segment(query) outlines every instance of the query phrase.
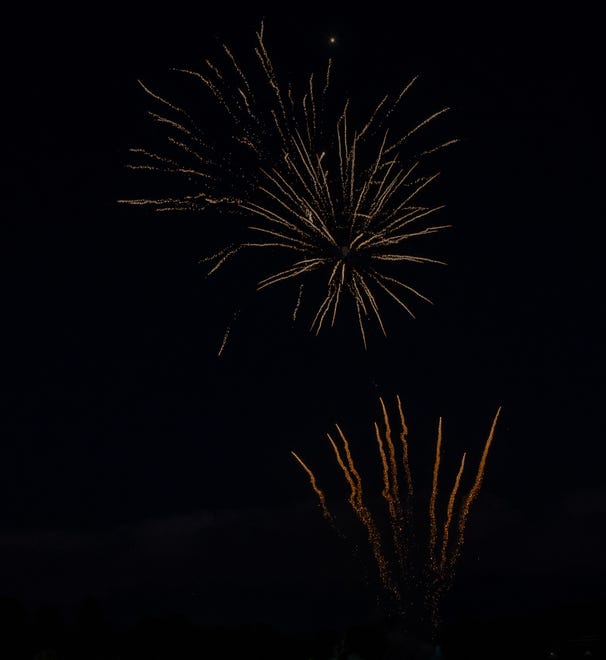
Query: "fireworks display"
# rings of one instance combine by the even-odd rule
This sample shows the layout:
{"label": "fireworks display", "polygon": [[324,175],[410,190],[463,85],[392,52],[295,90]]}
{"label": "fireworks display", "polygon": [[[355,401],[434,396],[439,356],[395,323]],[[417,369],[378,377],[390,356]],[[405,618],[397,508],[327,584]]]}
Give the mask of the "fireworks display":
{"label": "fireworks display", "polygon": [[[417,78],[365,109],[336,92],[331,58],[321,75],[307,75],[302,85],[282,80],[266,48],[262,23],[251,56],[240,62],[226,44],[217,60],[206,59],[201,70],[176,69],[184,94],[195,94],[196,102],[178,103],[139,83],[153,107],[148,113],[159,130],[161,142],[153,148],[132,148],[130,168],[159,177],[153,191],[171,188],[167,193],[119,201],[161,212],[200,213],[213,221],[212,229],[227,233],[227,241],[201,259],[211,276],[247,254],[261,272],[256,279],[256,291],[292,285],[292,321],[308,310],[310,330],[317,335],[323,327],[334,325],[345,304],[351,308],[365,348],[369,319],[386,335],[383,304],[390,301],[414,318],[410,299],[431,302],[408,278],[419,264],[445,264],[439,259],[417,251],[422,239],[450,226],[432,222],[443,206],[424,201],[428,188],[440,173],[425,171],[426,157],[458,141],[453,139],[419,147],[418,138],[428,126],[447,112],[446,107],[403,125],[398,115]],[[467,454],[462,456],[454,482],[442,508],[440,482],[443,430],[439,420],[429,499],[421,519],[427,528],[419,529],[419,505],[410,467],[408,430],[398,396],[399,440],[395,440],[385,402],[380,398],[382,423],[374,423],[374,434],[381,464],[383,512],[378,518],[369,503],[365,485],[355,463],[347,437],[338,425],[328,439],[349,490],[348,502],[364,532],[378,576],[384,605],[404,618],[412,608],[426,613],[434,629],[438,624],[440,599],[450,586],[461,551],[470,509],[479,492],[500,409],[495,415],[471,489],[462,493]],[[291,453],[307,474],[324,516],[341,537],[345,538],[311,469],[297,453]],[[223,353],[239,308],[227,325],[217,353]]]}
{"label": "fireworks display", "polygon": [[[381,311],[384,300],[390,299],[414,318],[409,298],[431,301],[409,282],[407,265],[445,262],[416,252],[415,241],[450,226],[427,222],[443,206],[427,204],[420,199],[439,173],[422,174],[420,165],[425,156],[457,141],[453,139],[413,151],[410,139],[448,110],[443,108],[415,122],[402,134],[392,127],[395,114],[416,79],[412,80],[397,93],[383,96],[362,122],[351,117],[361,112],[347,99],[332,99],[331,59],[322,75],[309,75],[301,89],[281,82],[266,48],[262,24],[255,37],[254,64],[249,70],[238,62],[231,49],[223,45],[223,64],[206,59],[203,72],[179,68],[178,72],[200,87],[214,101],[220,126],[202,126],[190,112],[141,83],[141,87],[157,109],[148,111],[152,120],[162,127],[165,141],[160,148],[133,148],[130,168],[160,175],[165,180],[174,175],[176,194],[119,201],[160,211],[202,212],[210,208],[232,222],[234,214],[247,224],[233,221],[234,239],[216,254],[203,258],[212,275],[242,251],[258,250],[255,262],[265,271],[256,284],[257,291],[293,281],[293,319],[307,302],[305,292],[311,289],[310,330],[317,334],[324,326],[333,325],[344,300],[350,300],[365,347],[367,319],[374,318],[384,335],[387,331]],[[218,352],[222,353],[229,328]]]}
{"label": "fireworks display", "polygon": [[[356,517],[365,529],[372,557],[375,563],[383,596],[382,603],[386,610],[404,619],[411,616],[411,610],[428,619],[434,635],[440,625],[440,602],[452,583],[456,563],[460,556],[471,506],[479,494],[500,410],[494,416],[472,485],[466,494],[459,496],[466,458],[464,453],[448,498],[445,513],[441,519],[438,513],[439,479],[442,449],[442,419],[439,420],[428,509],[428,531],[423,534],[415,521],[426,519],[419,515],[420,503],[416,507],[409,453],[408,431],[403,414],[400,398],[397,397],[400,426],[398,452],[392,436],[392,427],[384,401],[380,399],[383,422],[383,428],[374,422],[374,431],[382,468],[382,496],[386,504],[388,524],[382,529],[375,514],[371,511],[363,496],[363,481],[354,463],[348,440],[338,425],[339,444],[329,433],[328,438],[340,468],[350,489],[349,503]],[[307,473],[321,506],[323,514],[334,526],[335,519],[328,509],[326,496],[319,487],[313,471],[293,452],[294,457]],[[406,495],[403,499],[400,495],[400,486]]]}

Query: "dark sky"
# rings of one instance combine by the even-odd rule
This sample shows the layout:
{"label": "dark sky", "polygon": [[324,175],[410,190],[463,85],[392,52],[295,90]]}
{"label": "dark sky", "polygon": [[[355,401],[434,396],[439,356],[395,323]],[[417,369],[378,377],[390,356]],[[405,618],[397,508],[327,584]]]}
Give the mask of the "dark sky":
{"label": "dark sky", "polygon": [[[198,261],[215,243],[224,218],[212,214],[175,217],[117,205],[115,200],[133,195],[142,180],[126,169],[129,148],[145,138],[147,100],[135,81],[167,82],[171,66],[195,68],[225,39],[246,63],[262,11],[165,9],[70,16],[59,13],[14,18],[19,45],[5,64],[10,93],[3,104],[17,115],[5,124],[3,178],[9,183],[3,216],[5,257],[0,466],[0,596],[16,597],[29,607],[48,605],[70,611],[92,596],[118,621],[175,611],[204,622],[264,621],[287,626],[316,626],[367,616],[367,600],[348,555],[321,518],[306,479],[288,452],[294,448],[315,467],[331,502],[342,502],[348,492],[324,438],[335,422],[342,424],[368,470],[377,469],[372,429],[379,397],[402,396],[409,423],[415,475],[429,480],[437,417],[444,417],[445,463],[452,469],[463,449],[477,458],[496,407],[504,406],[480,499],[470,518],[468,540],[450,600],[471,610],[514,611],[557,603],[605,602],[606,584],[603,547],[606,506],[603,421],[605,316],[602,283],[602,149],[604,117],[596,17],[585,13],[531,15],[510,5],[484,12],[382,11],[373,3],[367,12],[266,11],[266,43],[284,77],[318,68],[330,54],[335,60],[334,76],[355,99],[374,100],[420,74],[411,104],[423,113],[450,105],[443,132],[462,141],[441,157],[442,180],[435,191],[447,205],[442,217],[454,227],[434,242],[449,265],[420,267],[418,281],[435,305],[416,304],[416,321],[388,306],[386,340],[372,329],[368,351],[363,350],[356,327],[346,320],[316,337],[290,319],[293,298],[280,291],[248,296],[252,283],[236,263],[222,276],[208,280]],[[215,356],[226,324],[236,306],[243,307],[222,359]]]}

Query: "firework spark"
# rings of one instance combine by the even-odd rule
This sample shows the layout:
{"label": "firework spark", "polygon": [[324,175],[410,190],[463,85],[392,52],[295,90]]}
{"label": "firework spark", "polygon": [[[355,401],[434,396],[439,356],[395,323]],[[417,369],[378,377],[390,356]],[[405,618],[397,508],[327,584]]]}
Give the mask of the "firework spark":
{"label": "firework spark", "polygon": [[[310,330],[317,334],[325,325],[333,326],[344,299],[351,300],[365,347],[367,319],[374,318],[383,333],[387,334],[381,310],[382,299],[389,298],[414,318],[408,297],[431,302],[422,292],[404,280],[407,265],[445,262],[410,251],[413,242],[450,226],[426,223],[442,206],[420,202],[426,188],[440,173],[420,174],[420,164],[426,155],[456,142],[451,140],[411,153],[411,138],[449,109],[445,107],[416,122],[403,134],[398,134],[388,125],[417,78],[413,78],[399,93],[384,96],[362,122],[354,121],[350,100],[332,101],[331,59],[322,77],[311,74],[298,92],[291,83],[281,84],[266,47],[262,25],[256,35],[255,66],[241,67],[229,47],[223,46],[223,64],[206,60],[204,71],[175,70],[198,85],[219,105],[222,125],[209,127],[210,139],[191,113],[140,83],[144,92],[158,109],[147,113],[165,132],[166,144],[160,149],[131,148],[134,159],[129,168],[177,178],[184,189],[177,194],[119,201],[127,204],[145,206],[158,211],[199,212],[209,208],[233,212],[247,219],[249,235],[201,261],[209,264],[209,274],[216,272],[243,250],[263,251],[257,261],[267,269],[255,288],[261,290],[294,280],[298,285],[315,277],[321,292],[310,314]],[[297,287],[295,311],[299,310],[303,288]]]}
{"label": "firework spark", "polygon": [[[465,530],[472,504],[478,496],[482,483],[488,457],[501,407],[494,416],[473,484],[467,494],[459,497],[467,453],[463,454],[447,503],[441,531],[438,522],[438,490],[442,448],[442,419],[439,420],[429,504],[427,548],[418,548],[412,515],[413,487],[408,451],[408,430],[404,420],[401,402],[397,396],[398,411],[401,424],[400,432],[403,478],[400,473],[387,408],[381,398],[380,402],[385,430],[383,437],[378,424],[373,423],[382,470],[382,495],[387,505],[389,528],[381,532],[374,514],[362,498],[362,479],[354,464],[349,443],[340,427],[336,425],[342,449],[331,435],[327,434],[338,464],[350,488],[349,504],[366,530],[370,547],[378,572],[381,586],[387,597],[384,603],[389,610],[395,609],[399,616],[406,617],[409,606],[424,608],[434,635],[439,627],[440,619],[439,607],[442,598],[452,583],[455,567],[463,546]],[[313,488],[319,499],[323,514],[334,525],[335,519],[328,511],[325,494],[320,490],[313,472],[296,454],[292,452],[309,477]],[[459,499],[456,535],[451,534],[457,501]],[[400,483],[403,479],[406,489],[406,503],[401,502]],[[415,588],[422,591],[420,595],[413,593]],[[414,603],[415,598],[421,599],[422,603]]]}

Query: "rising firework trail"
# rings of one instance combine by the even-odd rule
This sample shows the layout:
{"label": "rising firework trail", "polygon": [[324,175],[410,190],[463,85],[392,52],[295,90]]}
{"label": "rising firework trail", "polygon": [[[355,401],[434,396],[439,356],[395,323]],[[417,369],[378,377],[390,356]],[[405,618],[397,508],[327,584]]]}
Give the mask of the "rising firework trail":
{"label": "rising firework trail", "polygon": [[233,238],[217,253],[202,259],[212,275],[244,251],[257,251],[256,261],[264,272],[256,282],[257,291],[294,282],[294,319],[297,315],[305,291],[312,290],[309,329],[316,334],[325,326],[333,326],[344,300],[350,300],[365,347],[367,342],[366,322],[372,317],[386,335],[382,306],[388,298],[414,318],[410,298],[432,302],[408,280],[408,266],[445,263],[438,259],[417,253],[415,243],[449,226],[430,222],[442,206],[422,202],[427,188],[440,173],[421,173],[424,157],[458,141],[453,139],[422,148],[413,148],[413,139],[449,109],[443,108],[413,123],[404,133],[394,127],[396,112],[414,85],[415,77],[397,93],[384,95],[362,122],[353,118],[361,111],[348,99],[333,99],[331,59],[322,75],[311,74],[299,89],[292,82],[281,82],[266,47],[262,24],[256,35],[254,55],[242,66],[227,45],[223,45],[221,62],[206,60],[202,70],[176,69],[177,73],[204,91],[219,109],[217,125],[206,126],[192,118],[194,114],[140,82],[140,86],[154,107],[148,114],[165,135],[162,147],[131,149],[131,169],[161,176],[165,184],[169,176],[176,179],[171,194],[119,201],[162,211],[200,213],[211,210],[215,219],[220,211],[243,219],[247,227],[236,220],[228,224]]}
{"label": "rising firework trail", "polygon": [[[439,420],[428,509],[427,533],[420,534],[413,521],[413,504],[414,494],[409,457],[408,431],[399,397],[397,397],[398,411],[401,424],[399,453],[392,438],[392,428],[387,409],[381,398],[380,403],[383,421],[383,431],[375,421],[374,433],[382,469],[382,496],[386,503],[388,524],[382,528],[363,496],[363,480],[354,463],[349,443],[340,427],[336,426],[342,449],[331,435],[327,434],[338,464],[350,489],[349,504],[366,531],[371,553],[376,567],[386,610],[406,622],[412,610],[429,620],[433,636],[437,635],[440,622],[440,602],[452,584],[455,568],[463,547],[465,530],[472,504],[478,497],[484,476],[487,460],[501,408],[495,413],[473,482],[467,494],[460,495],[467,453],[463,453],[453,485],[449,493],[442,524],[438,512],[439,475],[442,459],[443,429]],[[304,469],[319,500],[323,515],[335,526],[335,518],[329,511],[325,494],[319,487],[314,473],[296,453],[291,453]],[[400,495],[401,490],[407,494],[403,501]],[[418,538],[425,539],[421,547]]]}

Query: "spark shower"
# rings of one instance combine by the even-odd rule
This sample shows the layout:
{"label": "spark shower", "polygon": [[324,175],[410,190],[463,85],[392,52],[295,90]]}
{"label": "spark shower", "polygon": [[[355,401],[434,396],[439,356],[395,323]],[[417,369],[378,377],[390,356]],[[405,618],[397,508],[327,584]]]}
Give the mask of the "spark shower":
{"label": "spark shower", "polygon": [[[465,494],[460,494],[467,454],[463,453],[442,516],[438,515],[439,476],[442,459],[442,418],[439,419],[429,501],[425,504],[427,515],[418,516],[421,505],[415,492],[409,454],[408,429],[399,395],[397,407],[400,424],[399,443],[394,443],[391,420],[384,401],[379,399],[383,420],[383,427],[374,421],[374,433],[382,470],[382,495],[387,509],[386,527],[379,524],[363,493],[363,479],[355,464],[347,437],[339,425],[335,426],[337,434],[326,434],[349,489],[349,505],[366,533],[368,544],[379,580],[380,590],[379,601],[389,615],[395,616],[405,623],[414,616],[428,619],[433,635],[437,634],[440,623],[440,605],[443,597],[453,582],[455,566],[461,555],[470,510],[481,489],[488,457],[501,408],[494,416],[472,484]],[[315,474],[297,453],[291,453],[307,474],[324,516],[340,536],[344,536],[328,506],[326,495],[318,484]],[[425,531],[419,529],[418,520],[426,521]]]}

